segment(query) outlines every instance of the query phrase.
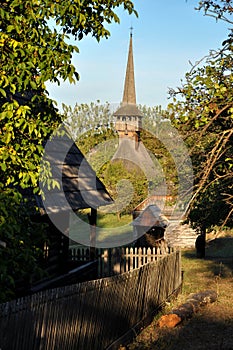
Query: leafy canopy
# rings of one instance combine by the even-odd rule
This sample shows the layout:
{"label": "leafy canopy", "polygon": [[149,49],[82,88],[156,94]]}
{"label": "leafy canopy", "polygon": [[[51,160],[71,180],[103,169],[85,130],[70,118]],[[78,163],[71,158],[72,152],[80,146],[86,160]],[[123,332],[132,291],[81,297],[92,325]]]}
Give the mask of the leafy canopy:
{"label": "leafy canopy", "polygon": [[205,15],[213,17],[218,20],[223,20],[228,22],[232,24],[233,22],[231,18],[232,12],[233,14],[233,9],[232,0],[205,0],[203,1],[199,1],[199,5],[198,5],[197,9],[201,11],[204,11]]}
{"label": "leafy canopy", "polygon": [[[186,75],[185,80],[179,88],[170,91],[174,103],[170,105],[171,118],[173,122],[183,136],[189,146],[195,173],[195,191],[190,206],[188,219],[194,226],[202,231],[210,229],[215,225],[223,227],[227,225],[232,227],[233,198],[233,189],[232,185],[233,173],[232,145],[233,123],[233,63],[232,59],[233,45],[233,30],[230,26],[227,39],[222,44],[221,49],[214,51],[195,64]],[[207,16],[233,24],[232,17],[233,9],[232,0],[202,0],[196,9],[203,12]]]}
{"label": "leafy canopy", "polygon": [[52,101],[48,97],[45,85],[46,81],[57,82],[68,79],[72,84],[80,77],[71,62],[72,56],[78,50],[77,46],[71,44],[67,41],[72,36],[80,41],[84,35],[90,34],[99,41],[103,37],[109,37],[110,33],[105,27],[105,23],[120,22],[115,9],[121,5],[130,13],[136,13],[132,1],[125,0],[99,1],[82,1],[78,0],[70,1],[58,0],[54,2],[47,0],[27,0],[23,1],[13,0],[4,0],[0,6],[0,112],[1,117],[0,121],[3,132],[0,137],[0,143],[2,159],[1,169],[4,174],[3,185],[18,184],[23,187],[28,186],[36,187],[39,171],[38,166],[43,149],[42,143],[61,121]]}
{"label": "leafy canopy", "polygon": [[233,168],[232,149],[233,129],[233,79],[232,50],[219,50],[221,51],[211,53],[205,60],[192,67],[191,71],[186,74],[186,80],[181,87],[170,92],[174,99],[174,103],[170,105],[172,121],[183,135],[189,147],[195,173],[195,190],[190,209],[189,218],[193,225],[201,229],[213,227],[215,225],[232,225],[231,215],[233,210],[233,194],[232,189]]}

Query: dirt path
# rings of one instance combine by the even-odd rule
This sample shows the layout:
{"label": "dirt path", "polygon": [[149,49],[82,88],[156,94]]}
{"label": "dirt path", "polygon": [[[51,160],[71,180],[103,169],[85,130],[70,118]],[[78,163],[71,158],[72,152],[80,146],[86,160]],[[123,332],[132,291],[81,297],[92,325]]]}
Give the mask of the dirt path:
{"label": "dirt path", "polygon": [[183,303],[190,293],[196,293],[201,290],[212,289],[217,291],[218,297],[217,301],[204,307],[190,319],[185,321],[173,329],[164,328],[159,330],[157,323],[159,316],[146,328],[136,337],[135,341],[126,347],[126,349],[133,350],[153,350],[151,349],[166,350],[233,350],[233,257],[224,258],[207,256],[205,260],[195,259],[195,252],[187,252],[183,254],[184,283],[183,291],[176,301],[166,307],[163,313],[167,313],[173,308]]}

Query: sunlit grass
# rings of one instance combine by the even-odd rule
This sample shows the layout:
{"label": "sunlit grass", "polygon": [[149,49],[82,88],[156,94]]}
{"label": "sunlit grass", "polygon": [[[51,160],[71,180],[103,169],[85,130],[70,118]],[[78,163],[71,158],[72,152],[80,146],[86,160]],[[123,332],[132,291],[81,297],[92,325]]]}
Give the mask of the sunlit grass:
{"label": "sunlit grass", "polygon": [[122,215],[120,219],[120,221],[116,214],[110,213],[112,214],[99,214],[97,218],[97,226],[104,228],[121,227],[124,225],[130,224],[132,220],[132,215]]}
{"label": "sunlit grass", "polygon": [[208,240],[206,246],[206,255],[204,259],[197,259],[195,250],[182,250],[182,268],[184,272],[184,288],[183,290],[184,294],[188,294],[192,292],[197,292],[204,289],[219,289],[219,280],[223,281],[228,279],[232,281],[233,269],[233,235],[227,235],[223,234],[225,235],[215,238],[217,239]]}
{"label": "sunlit grass", "polygon": [[[131,215],[122,215],[119,221],[117,214],[98,214],[97,218],[96,235],[97,245],[107,245],[111,246],[124,245],[133,241],[133,226],[131,225],[132,217]],[[88,223],[88,213],[90,213],[90,209],[80,211],[77,216],[75,214],[71,217],[70,224],[70,237],[73,241],[78,242],[85,245],[90,245],[90,227]]]}

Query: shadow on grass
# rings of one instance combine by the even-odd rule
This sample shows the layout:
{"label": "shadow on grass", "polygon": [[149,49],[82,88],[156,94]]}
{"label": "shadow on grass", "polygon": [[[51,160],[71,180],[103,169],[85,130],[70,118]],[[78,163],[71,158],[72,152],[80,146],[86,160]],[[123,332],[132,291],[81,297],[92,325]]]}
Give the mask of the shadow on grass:
{"label": "shadow on grass", "polygon": [[232,330],[233,324],[233,320],[231,319],[225,321],[215,320],[207,315],[209,314],[198,314],[188,321],[183,325],[170,330],[166,329],[160,331],[159,339],[147,347],[144,346],[137,349],[146,349],[153,350],[151,349],[168,350],[179,350],[183,349],[188,350],[202,350],[206,349],[217,350],[233,350],[233,335]]}

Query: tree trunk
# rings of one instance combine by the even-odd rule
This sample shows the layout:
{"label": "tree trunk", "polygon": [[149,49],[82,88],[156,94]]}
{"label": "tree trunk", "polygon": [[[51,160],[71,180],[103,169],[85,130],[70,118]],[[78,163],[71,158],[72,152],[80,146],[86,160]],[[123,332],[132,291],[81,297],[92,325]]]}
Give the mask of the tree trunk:
{"label": "tree trunk", "polygon": [[196,251],[197,258],[205,258],[205,253],[206,237],[206,231],[204,228],[201,232],[201,234],[199,234],[197,238],[195,243]]}
{"label": "tree trunk", "polygon": [[200,310],[201,307],[217,300],[217,295],[216,291],[211,290],[207,290],[194,294],[190,294],[187,299],[185,303],[172,310],[170,313],[161,317],[158,322],[158,326],[162,328],[163,327],[173,328],[184,320],[192,317],[193,314]]}

